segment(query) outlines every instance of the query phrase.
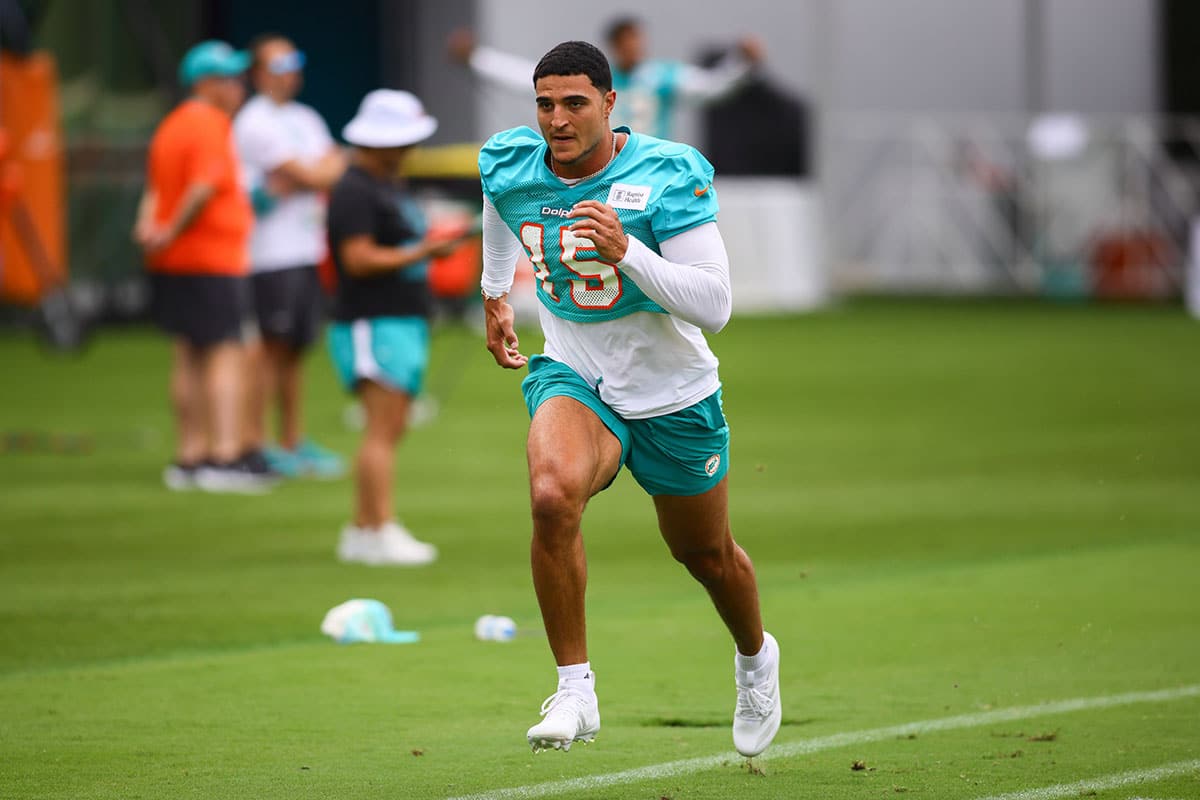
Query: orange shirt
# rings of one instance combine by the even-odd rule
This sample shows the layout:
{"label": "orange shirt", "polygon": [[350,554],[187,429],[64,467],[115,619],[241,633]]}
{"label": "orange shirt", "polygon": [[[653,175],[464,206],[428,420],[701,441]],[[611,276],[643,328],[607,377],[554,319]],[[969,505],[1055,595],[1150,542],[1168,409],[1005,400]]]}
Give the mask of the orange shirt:
{"label": "orange shirt", "polygon": [[209,103],[194,99],[183,102],[165,118],[156,131],[150,144],[148,162],[148,186],[156,195],[155,221],[162,226],[172,220],[189,186],[200,181],[214,184],[215,192],[186,229],[165,248],[148,256],[149,267],[155,271],[186,274],[244,275],[249,267],[249,239],[253,223],[253,213],[248,196],[240,182],[240,168],[236,154],[230,117]]}

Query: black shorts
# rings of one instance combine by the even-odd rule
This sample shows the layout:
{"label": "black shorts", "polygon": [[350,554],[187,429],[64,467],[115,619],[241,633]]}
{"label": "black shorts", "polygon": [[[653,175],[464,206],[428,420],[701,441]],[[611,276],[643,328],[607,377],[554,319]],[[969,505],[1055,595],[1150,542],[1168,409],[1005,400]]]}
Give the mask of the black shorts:
{"label": "black shorts", "polygon": [[264,339],[285,343],[298,352],[310,346],[317,337],[323,315],[324,297],[316,268],[313,264],[254,273],[251,277],[254,312],[260,334]]}
{"label": "black shorts", "polygon": [[194,347],[203,348],[228,341],[242,341],[244,324],[249,315],[248,283],[245,278],[238,276],[192,274],[172,274],[154,272],[150,274],[153,317],[157,325],[172,336],[186,340]]}

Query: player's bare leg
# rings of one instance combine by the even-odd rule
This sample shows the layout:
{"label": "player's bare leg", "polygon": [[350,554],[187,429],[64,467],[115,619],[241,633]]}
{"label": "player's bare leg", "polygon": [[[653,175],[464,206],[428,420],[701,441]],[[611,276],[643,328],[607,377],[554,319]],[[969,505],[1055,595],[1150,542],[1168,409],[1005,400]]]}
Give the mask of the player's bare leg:
{"label": "player's bare leg", "polygon": [[203,394],[209,429],[211,458],[220,463],[232,463],[240,456],[242,445],[242,424],[245,411],[243,394],[244,374],[243,346],[240,342],[226,341],[207,347],[201,357],[202,367]]}
{"label": "player's bare leg", "polygon": [[207,438],[205,428],[204,399],[201,391],[202,377],[200,357],[197,351],[184,340],[176,340],[173,344],[172,366],[169,391],[177,427],[176,462],[182,465],[196,465],[207,456]]}
{"label": "player's bare leg", "polygon": [[549,643],[559,668],[559,688],[542,706],[543,721],[529,729],[526,737],[535,751],[548,748],[568,750],[574,741],[591,741],[599,728],[599,715],[587,653],[585,607],[587,573],[585,553],[580,528],[583,511],[589,498],[606,486],[620,466],[621,444],[591,410],[572,398],[554,396],[539,407],[531,423],[527,447],[530,476],[532,521],[531,565],[534,584]]}
{"label": "player's bare leg", "polygon": [[265,442],[265,424],[267,401],[270,392],[269,377],[266,367],[263,343],[260,335],[247,342],[244,349],[246,414],[243,424],[243,448],[247,453],[261,449]]}
{"label": "player's bare leg", "polygon": [[357,458],[357,468],[355,525],[361,528],[377,529],[393,519],[392,480],[396,447],[405,433],[410,399],[406,393],[391,390],[369,380],[362,380],[357,393],[365,409],[366,422]]}
{"label": "player's bare leg", "polygon": [[531,564],[535,589],[551,649],[559,666],[587,662],[585,609],[586,561],[580,528],[583,511],[588,500],[611,480],[620,463],[620,443],[595,415],[575,399],[554,396],[539,407],[531,423],[527,445],[533,526]]}
{"label": "player's bare leg", "polygon": [[194,348],[184,339],[175,339],[172,344],[172,363],[169,382],[169,395],[177,432],[174,461],[166,466],[163,472],[163,481],[168,488],[179,491],[197,488],[196,477],[208,454],[208,446],[202,389],[202,371],[199,351]]}
{"label": "player's bare leg", "polygon": [[285,450],[294,451],[301,442],[302,402],[302,355],[287,342],[268,340],[265,344],[266,353],[273,381],[272,394],[278,405],[278,441]]}
{"label": "player's bare leg", "polygon": [[775,639],[763,631],[756,578],[751,560],[732,537],[728,517],[728,483],[724,478],[716,487],[701,495],[685,497],[660,495],[654,498],[661,532],[672,554],[704,586],[735,641],[735,678],[737,694],[733,731],[734,743],[740,753],[749,757],[762,752],[772,741],[781,723],[781,708],[778,677],[779,651]]}
{"label": "player's bare leg", "polygon": [[751,560],[732,537],[728,517],[728,479],[724,479],[705,494],[694,496],[677,496],[659,495],[654,498],[661,533],[672,554],[707,590],[718,612],[730,631],[740,652],[755,653],[762,647],[763,635],[756,578]]}
{"label": "player's bare leg", "polygon": [[366,413],[366,423],[357,457],[355,521],[343,529],[338,547],[338,555],[341,560],[376,565],[425,565],[437,559],[437,549],[431,544],[417,540],[394,516],[392,484],[396,448],[406,431],[410,399],[407,393],[388,388],[370,380],[361,380],[357,393]]}

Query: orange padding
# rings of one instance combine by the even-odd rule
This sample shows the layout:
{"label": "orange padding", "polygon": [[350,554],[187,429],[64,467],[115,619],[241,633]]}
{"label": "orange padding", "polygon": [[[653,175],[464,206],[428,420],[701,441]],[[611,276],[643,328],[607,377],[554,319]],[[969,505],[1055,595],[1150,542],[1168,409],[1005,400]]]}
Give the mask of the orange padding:
{"label": "orange padding", "polygon": [[66,282],[66,258],[64,214],[64,151],[59,122],[56,67],[51,55],[38,52],[25,59],[9,54],[0,54],[0,301],[34,305],[51,288]]}
{"label": "orange padding", "polygon": [[[458,298],[478,292],[482,258],[482,247],[480,238],[476,236],[467,239],[448,255],[430,259],[428,281],[431,290],[435,297]],[[430,226],[428,234],[429,238],[438,240],[455,238],[464,234],[468,226],[463,220],[448,220],[434,221]]]}

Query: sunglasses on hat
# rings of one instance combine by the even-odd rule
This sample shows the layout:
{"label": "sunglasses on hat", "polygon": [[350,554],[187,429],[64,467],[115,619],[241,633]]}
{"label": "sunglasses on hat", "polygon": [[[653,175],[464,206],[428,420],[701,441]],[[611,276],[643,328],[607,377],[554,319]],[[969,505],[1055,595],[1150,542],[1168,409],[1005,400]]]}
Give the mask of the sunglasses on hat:
{"label": "sunglasses on hat", "polygon": [[297,50],[279,55],[269,61],[266,66],[269,72],[276,75],[280,75],[298,71],[302,69],[306,60],[305,54],[301,51]]}

